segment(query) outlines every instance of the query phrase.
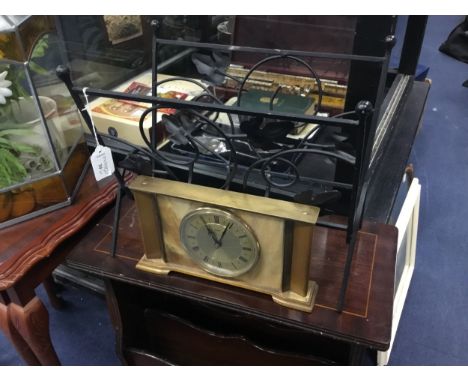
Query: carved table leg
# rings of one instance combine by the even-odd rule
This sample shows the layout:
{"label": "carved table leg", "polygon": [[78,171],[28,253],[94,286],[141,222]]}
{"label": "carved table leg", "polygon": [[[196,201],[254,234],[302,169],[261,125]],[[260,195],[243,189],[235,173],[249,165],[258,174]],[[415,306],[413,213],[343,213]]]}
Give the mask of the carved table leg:
{"label": "carved table leg", "polygon": [[45,365],[52,366],[61,364],[54,349],[49,334],[49,319],[47,310],[39,298],[36,296],[28,302],[23,307],[13,302],[8,305],[8,315],[13,325],[32,350],[39,361],[41,365]]}
{"label": "carved table leg", "polygon": [[40,365],[39,361],[32,351],[28,345],[21,336],[13,325],[9,318],[8,311],[8,301],[6,296],[2,296],[4,298],[0,297],[0,329],[9,340],[26,363],[31,366],[35,366]]}

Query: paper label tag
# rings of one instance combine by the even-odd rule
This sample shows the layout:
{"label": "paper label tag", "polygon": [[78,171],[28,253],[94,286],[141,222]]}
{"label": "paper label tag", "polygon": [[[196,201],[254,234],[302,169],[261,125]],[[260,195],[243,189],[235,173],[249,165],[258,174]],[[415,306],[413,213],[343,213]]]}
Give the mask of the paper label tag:
{"label": "paper label tag", "polygon": [[94,151],[91,156],[91,162],[96,181],[99,181],[113,174],[115,170],[114,164],[111,151],[109,147],[98,145]]}

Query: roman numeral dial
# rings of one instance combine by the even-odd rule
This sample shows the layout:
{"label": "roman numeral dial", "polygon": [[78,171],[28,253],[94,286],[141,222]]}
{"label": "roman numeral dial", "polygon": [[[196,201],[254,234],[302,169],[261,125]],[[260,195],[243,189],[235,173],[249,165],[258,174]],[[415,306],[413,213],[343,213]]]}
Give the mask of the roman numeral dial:
{"label": "roman numeral dial", "polygon": [[260,252],[260,246],[251,228],[240,218],[230,212],[215,208],[203,207],[190,212],[182,219],[180,227],[180,240],[190,258],[206,271],[217,276],[228,277],[237,277],[248,272],[256,265]]}

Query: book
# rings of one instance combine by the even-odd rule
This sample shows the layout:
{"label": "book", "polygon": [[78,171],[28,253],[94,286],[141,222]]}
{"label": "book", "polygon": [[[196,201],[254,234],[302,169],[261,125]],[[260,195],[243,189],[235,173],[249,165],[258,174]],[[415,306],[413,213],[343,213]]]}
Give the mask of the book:
{"label": "book", "polygon": [[[145,146],[145,143],[140,134],[138,126],[142,113],[151,105],[150,103],[104,98],[99,98],[91,103],[92,116],[96,127],[99,132],[107,134],[111,133],[116,136],[136,145]],[[178,80],[165,83],[158,87],[158,96],[165,98],[175,98],[185,100],[189,100],[201,93],[204,89],[190,82]],[[113,90],[132,94],[151,95],[151,72],[146,72],[117,87]],[[157,122],[161,121],[162,115],[175,113],[175,109],[167,108],[161,108],[157,114]],[[143,126],[146,135],[149,139],[151,124],[151,113],[145,119]],[[165,134],[162,127],[157,133],[159,143],[163,142]],[[170,76],[160,74],[157,78],[161,80],[170,78]]]}
{"label": "book", "polygon": [[[140,120],[141,114],[152,104],[148,103],[129,100],[122,100],[110,99],[102,103],[92,109],[93,112],[109,115],[116,117],[138,122]],[[131,94],[149,96],[152,94],[151,87],[138,81],[134,81],[122,92]],[[162,86],[158,88],[158,97],[165,98],[185,99],[188,97],[188,93],[172,90],[167,90]],[[166,114],[174,114],[176,110],[171,108],[160,108],[157,113]]]}
{"label": "book", "polygon": [[[300,114],[312,114],[314,108],[315,102],[313,97],[308,97],[299,95],[285,94],[279,92],[276,96],[273,102],[272,109],[273,111],[280,112]],[[246,108],[258,111],[269,111],[271,98],[274,94],[271,92],[261,90],[251,89],[243,93],[240,99],[240,106]]]}

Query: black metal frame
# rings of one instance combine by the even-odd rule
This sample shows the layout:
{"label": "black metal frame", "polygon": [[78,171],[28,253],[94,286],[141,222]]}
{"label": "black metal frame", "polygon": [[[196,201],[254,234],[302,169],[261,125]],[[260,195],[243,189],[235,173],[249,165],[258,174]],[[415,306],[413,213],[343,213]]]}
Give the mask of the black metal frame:
{"label": "black metal frame", "polygon": [[[347,230],[348,249],[338,303],[337,310],[342,311],[348,283],[357,234],[363,220],[363,211],[368,185],[369,162],[377,123],[378,109],[382,100],[390,53],[393,42],[392,36],[387,36],[382,56],[363,54],[339,54],[316,52],[269,49],[195,42],[166,40],[158,38],[159,21],[152,22],[154,32],[152,50],[153,54],[152,75],[152,93],[157,95],[158,77],[158,49],[160,44],[168,44],[180,46],[190,49],[208,49],[232,52],[247,52],[268,54],[272,56],[330,58],[350,60],[366,67],[372,66],[379,85],[376,93],[370,97],[377,103],[377,110],[370,101],[361,99],[355,104],[354,109],[357,119],[325,117],[268,111],[255,111],[238,106],[227,106],[223,104],[209,104],[197,101],[189,101],[151,96],[143,96],[99,89],[87,88],[87,94],[100,97],[151,103],[152,125],[156,126],[157,109],[161,107],[183,110],[233,114],[297,122],[314,123],[319,124],[325,128],[332,126],[351,131],[355,141],[356,155],[352,177],[352,183],[335,181],[330,183],[351,188],[351,201],[347,225],[329,224],[332,228]],[[259,160],[257,165],[262,164],[261,174],[266,184],[265,195],[268,196],[271,186],[275,186],[265,172],[270,161],[283,155],[301,152],[328,155],[332,153],[315,148],[299,148],[287,150],[266,159]],[[80,97],[84,89],[73,85],[69,71],[61,68],[58,72],[59,77],[64,81],[90,129],[92,129],[92,124]],[[116,176],[120,186],[120,190],[117,196],[117,204],[113,237],[113,254],[115,249],[120,200],[126,189],[122,176],[116,171]],[[156,164],[161,161],[168,167],[184,167],[184,163],[179,163],[175,166],[168,158],[158,156],[155,150],[151,157],[153,173],[161,173]],[[195,163],[198,158],[198,154],[192,162],[186,163],[187,171],[193,172]],[[156,128],[152,128],[151,143],[155,148],[156,136]],[[244,185],[247,176],[251,168],[244,175]],[[228,141],[236,138],[225,136]],[[349,99],[346,109],[350,110]],[[281,157],[284,162],[291,162]],[[227,166],[231,168],[231,160]],[[103,144],[101,138],[99,143]]]}
{"label": "black metal frame", "polygon": [[408,18],[407,28],[401,54],[398,72],[404,74],[415,75],[423,42],[428,16],[414,15]]}

